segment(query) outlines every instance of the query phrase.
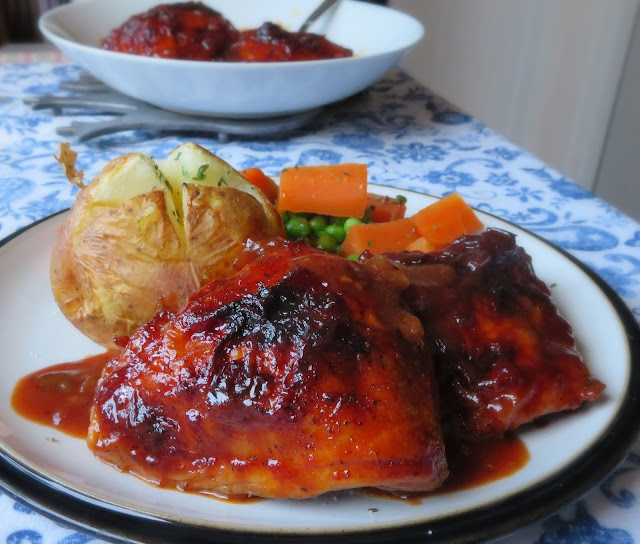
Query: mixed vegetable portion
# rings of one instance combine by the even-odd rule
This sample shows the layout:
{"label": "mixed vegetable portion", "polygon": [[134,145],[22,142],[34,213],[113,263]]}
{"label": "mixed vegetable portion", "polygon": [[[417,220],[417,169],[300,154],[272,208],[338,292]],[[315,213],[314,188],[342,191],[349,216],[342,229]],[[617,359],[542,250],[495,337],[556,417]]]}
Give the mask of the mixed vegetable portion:
{"label": "mixed vegetable portion", "polygon": [[463,235],[480,231],[484,226],[473,210],[458,193],[452,193],[406,218],[407,200],[403,195],[392,197],[367,192],[367,168],[365,164],[348,163],[332,165],[290,167],[281,170],[279,186],[258,167],[241,171],[244,176],[263,191],[281,214],[288,239],[303,240],[321,250],[355,259],[366,251],[374,254],[402,251],[419,251],[426,252],[438,249]]}

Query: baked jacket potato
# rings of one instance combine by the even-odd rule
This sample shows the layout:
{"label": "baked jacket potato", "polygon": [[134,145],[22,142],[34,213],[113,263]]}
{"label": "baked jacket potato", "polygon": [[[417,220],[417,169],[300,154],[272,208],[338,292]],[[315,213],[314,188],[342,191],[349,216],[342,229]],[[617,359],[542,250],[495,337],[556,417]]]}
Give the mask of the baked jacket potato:
{"label": "baked jacket potato", "polygon": [[280,216],[261,191],[225,162],[196,144],[188,143],[173,150],[167,159],[155,161],[142,153],[131,153],[112,160],[91,183],[81,189],[57,238],[51,261],[51,283],[54,296],[62,312],[76,327],[90,338],[108,348],[115,347],[114,339],[129,336],[161,308],[176,310],[186,302],[187,297],[212,280],[228,276],[232,271],[235,260],[248,238],[260,236],[283,236],[284,230]]}

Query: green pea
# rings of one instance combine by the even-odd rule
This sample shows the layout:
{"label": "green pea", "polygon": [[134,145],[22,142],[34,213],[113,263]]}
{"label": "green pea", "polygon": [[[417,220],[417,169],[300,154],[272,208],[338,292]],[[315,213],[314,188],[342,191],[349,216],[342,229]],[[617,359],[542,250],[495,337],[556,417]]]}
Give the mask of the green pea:
{"label": "green pea", "polygon": [[331,224],[337,225],[342,227],[347,219],[348,218],[342,217],[333,217],[331,221]]}
{"label": "green pea", "polygon": [[352,226],[362,224],[362,221],[358,219],[354,218],[349,218],[345,221],[344,228],[345,234]]}
{"label": "green pea", "polygon": [[309,219],[309,223],[312,230],[317,233],[324,231],[327,227],[328,223],[325,217],[320,215],[316,215]]}
{"label": "green pea", "polygon": [[290,220],[291,216],[291,212],[287,211],[283,211],[282,213],[281,211],[281,217],[284,224],[285,224]]}
{"label": "green pea", "polygon": [[346,234],[344,227],[337,225],[333,224],[327,226],[325,232],[330,236],[338,243],[342,243],[344,241]]}
{"label": "green pea", "polygon": [[351,254],[346,257],[346,258],[351,261],[357,261],[359,257],[359,255],[355,254]]}
{"label": "green pea", "polygon": [[311,229],[309,223],[306,219],[302,218],[291,218],[285,225],[286,232],[289,238],[295,240],[304,238],[309,235]]}
{"label": "green pea", "polygon": [[324,235],[319,236],[316,242],[316,247],[322,251],[330,253],[335,253],[337,250],[337,244],[335,240],[330,236],[326,234],[322,234]]}
{"label": "green pea", "polygon": [[290,221],[292,219],[303,219],[308,220],[311,214],[309,214],[301,212],[289,212],[290,216],[289,217]]}

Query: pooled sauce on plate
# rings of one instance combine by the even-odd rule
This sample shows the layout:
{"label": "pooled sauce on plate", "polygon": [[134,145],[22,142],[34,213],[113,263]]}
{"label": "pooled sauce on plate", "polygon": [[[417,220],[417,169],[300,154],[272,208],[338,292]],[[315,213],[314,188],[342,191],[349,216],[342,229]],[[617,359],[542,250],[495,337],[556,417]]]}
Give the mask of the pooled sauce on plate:
{"label": "pooled sauce on plate", "polygon": [[369,488],[365,491],[368,496],[388,499],[401,500],[410,504],[419,505],[424,497],[450,493],[469,489],[483,485],[508,477],[523,468],[530,461],[530,456],[526,446],[519,437],[512,433],[508,433],[503,437],[492,436],[482,438],[476,441],[459,442],[448,444],[447,451],[447,458],[450,474],[441,487],[433,491],[404,493],[392,492],[374,488]]}
{"label": "pooled sauce on plate", "polygon": [[486,437],[474,442],[459,442],[455,444],[448,444],[447,453],[447,458],[450,470],[450,475],[444,483],[435,493],[447,493],[471,488],[489,483],[506,477],[518,471],[525,466],[531,458],[525,444],[514,433],[508,433],[501,437],[494,436]]}
{"label": "pooled sauce on plate", "polygon": [[11,404],[15,411],[27,419],[56,428],[65,433],[78,438],[86,438],[88,430],[95,388],[106,363],[112,359],[117,352],[113,350],[75,362],[56,364],[34,372],[20,379],[13,390]]}
{"label": "pooled sauce on plate", "polygon": [[[11,405],[17,413],[29,420],[55,428],[69,435],[84,439],[87,435],[95,388],[104,367],[118,352],[113,350],[74,362],[57,364],[34,372],[20,379],[14,389],[11,399]],[[371,496],[397,499],[419,504],[421,499],[426,496],[463,490],[486,484],[509,476],[524,467],[530,459],[526,445],[515,435],[509,434],[502,438],[491,437],[477,441],[448,445],[448,459],[450,474],[444,485],[434,492],[424,493],[410,493],[399,495],[375,489],[367,489],[366,493]],[[234,497],[227,500],[242,503],[252,499]],[[206,495],[220,499],[219,495]]]}

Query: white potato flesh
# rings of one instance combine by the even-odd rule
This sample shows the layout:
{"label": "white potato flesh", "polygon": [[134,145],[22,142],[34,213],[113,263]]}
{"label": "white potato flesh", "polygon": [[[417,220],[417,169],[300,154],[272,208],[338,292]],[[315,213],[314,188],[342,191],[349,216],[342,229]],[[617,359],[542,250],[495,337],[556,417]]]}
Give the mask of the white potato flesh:
{"label": "white potato flesh", "polygon": [[[79,197],[87,201],[88,206],[84,207],[82,217],[75,222],[75,231],[81,231],[96,217],[103,213],[106,209],[121,205],[132,197],[159,189],[164,190],[163,184],[158,174],[156,166],[152,159],[143,153],[131,153],[119,157],[109,162],[93,181],[81,191]],[[172,201],[168,201],[169,205],[173,205]]]}
{"label": "white potato flesh", "polygon": [[271,233],[275,235],[282,232],[282,223],[279,215],[261,190],[252,184],[229,164],[197,144],[189,142],[182,145],[173,150],[166,159],[156,161],[159,169],[173,189],[172,193],[176,199],[175,205],[179,212],[181,207],[179,200],[181,196],[180,187],[184,184],[193,184],[214,187],[224,187],[235,188],[251,195],[262,205],[264,212],[268,219],[267,225]]}

